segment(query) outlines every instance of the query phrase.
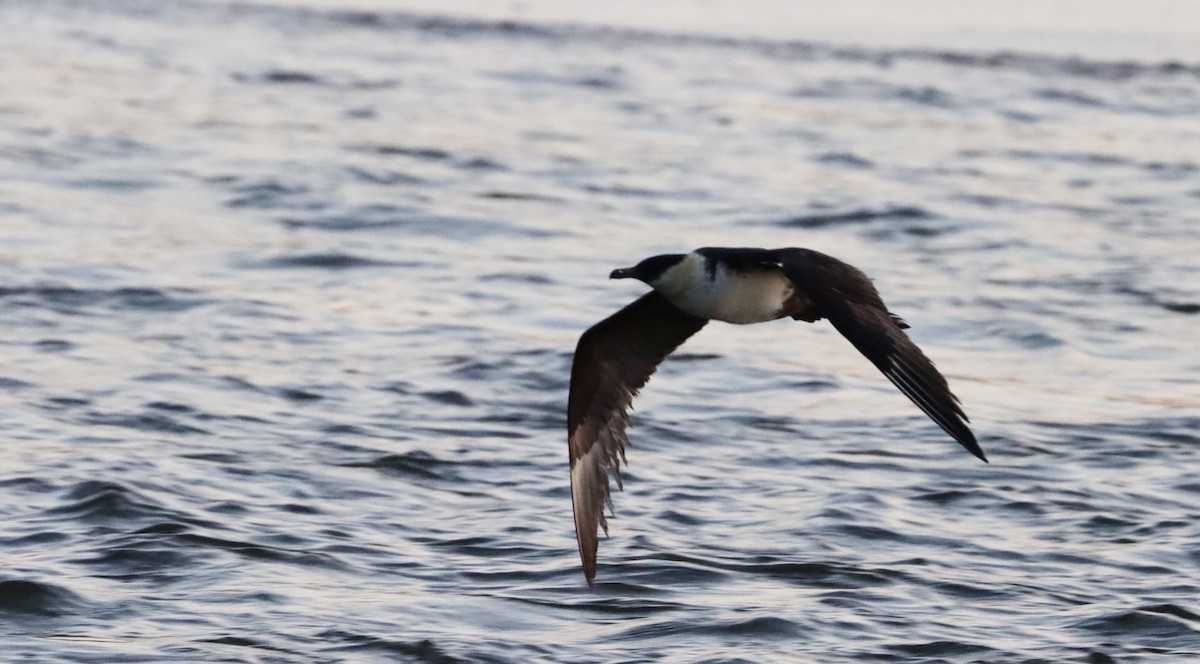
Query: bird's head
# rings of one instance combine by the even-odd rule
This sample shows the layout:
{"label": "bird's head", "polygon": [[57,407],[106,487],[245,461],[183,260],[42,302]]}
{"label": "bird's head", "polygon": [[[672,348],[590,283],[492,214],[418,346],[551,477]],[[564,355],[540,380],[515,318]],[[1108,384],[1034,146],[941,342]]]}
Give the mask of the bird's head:
{"label": "bird's head", "polygon": [[666,254],[646,258],[633,267],[616,269],[611,272],[610,279],[632,278],[637,279],[655,288],[658,283],[670,269],[678,265],[686,258],[687,254]]}

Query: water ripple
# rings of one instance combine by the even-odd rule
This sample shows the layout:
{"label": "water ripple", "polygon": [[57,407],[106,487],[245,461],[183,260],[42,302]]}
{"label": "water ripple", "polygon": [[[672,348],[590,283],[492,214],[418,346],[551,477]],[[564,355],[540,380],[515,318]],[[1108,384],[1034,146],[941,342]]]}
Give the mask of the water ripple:
{"label": "water ripple", "polygon": [[56,617],[87,610],[88,604],[83,598],[67,589],[53,584],[36,581],[17,579],[0,579],[0,613],[7,614],[10,618],[24,616]]}
{"label": "water ripple", "polygon": [[[6,85],[0,104],[0,518],[0,614],[6,651],[20,661],[716,661],[1066,662],[1191,661],[1198,658],[1200,389],[1194,327],[1199,308],[1195,119],[1200,111],[1200,67],[1194,62],[885,45],[859,31],[838,43],[698,33],[670,15],[652,29],[490,18],[463,7],[457,16],[306,2],[8,0],[0,3],[0,60]],[[625,475],[591,589],[581,575],[573,529],[564,413],[574,346],[581,332],[645,292],[645,285],[604,277],[632,259],[704,245],[812,246],[864,269],[960,397],[992,463],[972,460],[907,401],[826,322],[707,327],[666,360],[637,398]]]}

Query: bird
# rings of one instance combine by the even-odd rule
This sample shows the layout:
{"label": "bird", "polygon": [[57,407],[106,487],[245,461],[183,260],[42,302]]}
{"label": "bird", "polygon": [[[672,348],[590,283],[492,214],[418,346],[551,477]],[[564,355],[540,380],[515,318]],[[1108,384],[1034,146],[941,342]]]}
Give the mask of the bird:
{"label": "bird", "polygon": [[904,331],[910,325],[888,310],[871,279],[859,269],[829,255],[803,248],[778,249],[705,247],[687,253],[650,256],[631,267],[612,270],[610,279],[638,279],[652,290],[585,331],[578,340],[572,364],[567,409],[570,480],[576,537],[584,575],[590,588],[595,582],[599,528],[609,535],[605,509],[613,510],[608,476],[612,474],[621,489],[620,467],[626,456],[628,412],[634,398],[660,364],[673,351],[712,320],[743,325],[765,322],[787,317],[811,323],[825,319],[945,432],[979,459],[987,461],[959,401],[940,372]]}

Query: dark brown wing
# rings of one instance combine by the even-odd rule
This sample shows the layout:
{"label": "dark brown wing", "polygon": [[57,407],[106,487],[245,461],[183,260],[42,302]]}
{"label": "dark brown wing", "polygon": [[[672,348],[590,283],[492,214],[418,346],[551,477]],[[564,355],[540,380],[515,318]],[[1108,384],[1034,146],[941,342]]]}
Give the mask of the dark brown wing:
{"label": "dark brown wing", "polygon": [[774,251],[786,276],[813,300],[821,314],[929,417],[971,453],[986,462],[986,457],[967,425],[968,419],[944,378],[932,363],[903,331],[908,326],[903,320],[889,312],[869,278],[856,268],[824,254],[806,249],[783,249]]}
{"label": "dark brown wing", "polygon": [[598,527],[607,528],[603,507],[611,505],[608,471],[613,471],[620,487],[619,467],[625,456],[627,410],[635,395],[666,356],[705,325],[707,321],[684,313],[656,292],[652,291],[586,331],[579,340],[573,363],[567,416],[572,498],[577,540],[586,578],[590,586],[595,577]]}

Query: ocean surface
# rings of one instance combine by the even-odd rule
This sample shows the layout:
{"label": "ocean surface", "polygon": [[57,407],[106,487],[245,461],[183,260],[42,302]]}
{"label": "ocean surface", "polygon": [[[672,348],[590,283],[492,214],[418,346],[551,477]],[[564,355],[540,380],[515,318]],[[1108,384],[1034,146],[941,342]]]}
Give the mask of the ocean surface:
{"label": "ocean surface", "polygon": [[[1111,53],[1101,33],[1081,34],[1082,48],[1009,22],[991,40],[930,42],[890,43],[885,15],[868,30],[790,37],[776,1],[725,32],[700,2],[674,18],[577,20],[524,6],[290,2],[0,0],[0,659],[15,662],[1200,662],[1200,55],[1167,52],[1137,24]],[[866,270],[959,395],[991,463],[978,462],[941,432],[826,324],[711,325],[665,362],[635,403],[628,463],[593,590],[580,572],[570,507],[565,422],[568,369],[579,333],[646,290],[606,275],[649,255],[707,246],[813,247]],[[1178,33],[1185,11],[1161,22]]]}

